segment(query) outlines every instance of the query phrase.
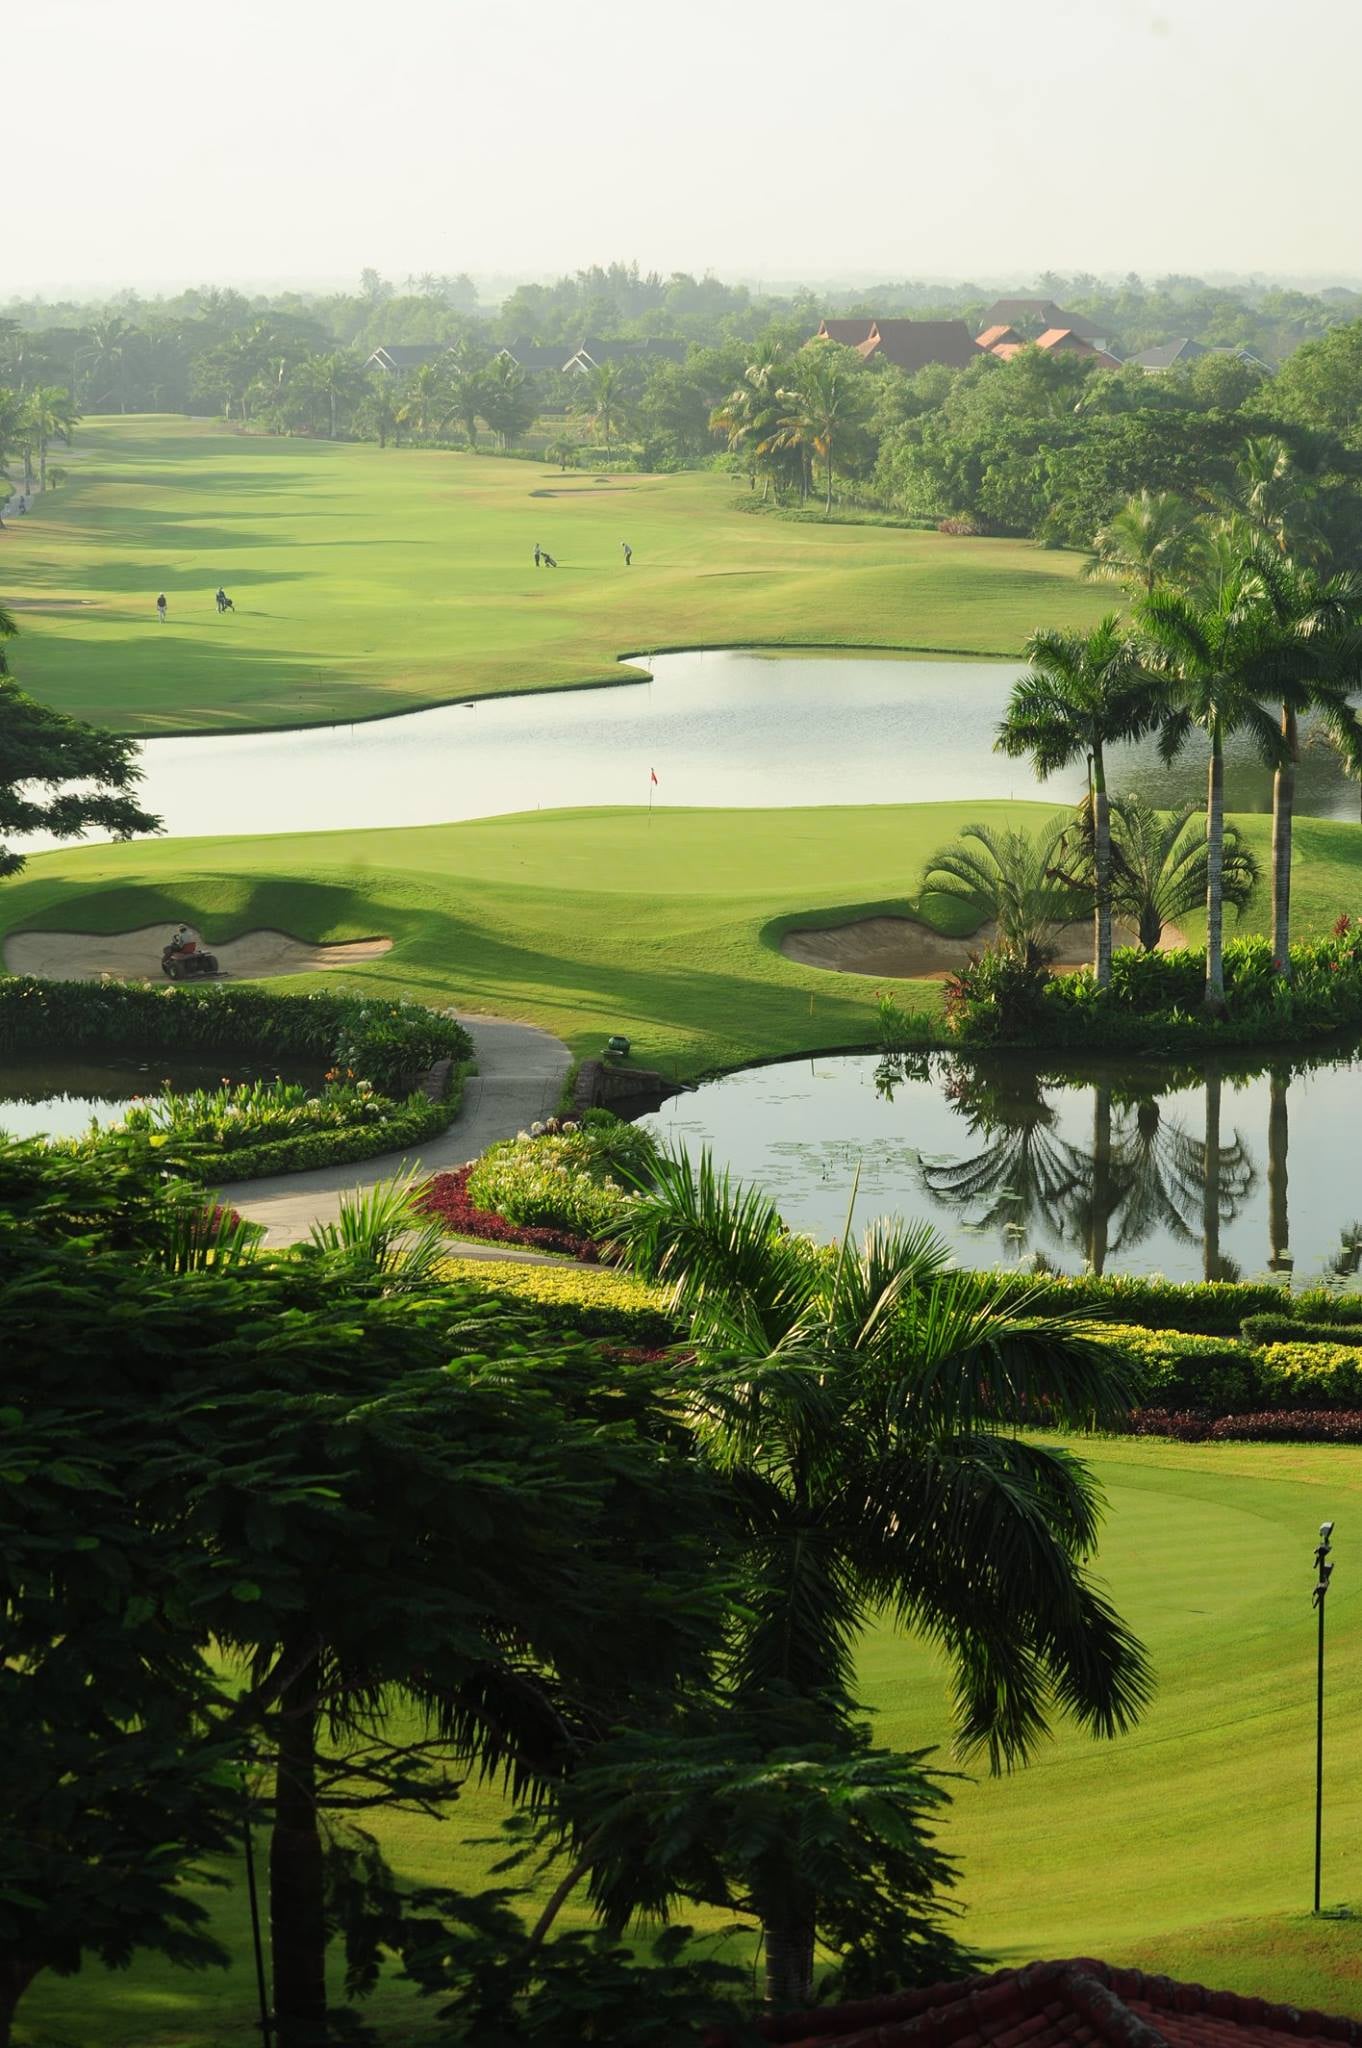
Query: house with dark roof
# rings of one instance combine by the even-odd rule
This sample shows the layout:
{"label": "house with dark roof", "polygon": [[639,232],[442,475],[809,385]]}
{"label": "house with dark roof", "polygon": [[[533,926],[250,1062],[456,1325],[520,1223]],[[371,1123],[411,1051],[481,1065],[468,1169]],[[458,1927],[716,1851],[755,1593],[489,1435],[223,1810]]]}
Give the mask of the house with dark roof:
{"label": "house with dark roof", "polygon": [[1047,298],[1009,297],[997,299],[981,316],[984,330],[1000,325],[1016,327],[1020,339],[1035,339],[1042,333],[1059,329],[1076,335],[1101,351],[1110,351],[1111,336],[1098,325],[1082,316],[1069,313]]}
{"label": "house with dark roof", "polygon": [[497,357],[511,361],[527,372],[561,370],[574,352],[570,344],[539,345],[520,338],[496,350]]}
{"label": "house with dark roof", "polygon": [[431,344],[400,344],[382,345],[375,349],[362,367],[366,370],[380,370],[388,374],[400,376],[431,362],[448,352],[446,344],[435,343]]}
{"label": "house with dark roof", "polygon": [[679,339],[651,337],[639,340],[609,340],[589,336],[576,351],[569,350],[561,367],[567,372],[582,373],[609,362],[638,362],[648,365],[655,361],[684,362],[687,352],[687,343]]}
{"label": "house with dark roof", "polygon": [[823,319],[815,339],[828,339],[855,349],[864,361],[887,361],[910,373],[933,363],[955,368],[965,368],[978,354],[967,325],[961,320],[934,321],[893,318]]}
{"label": "house with dark roof", "polygon": [[1182,336],[1144,350],[1129,358],[1132,364],[1148,372],[1156,372],[1188,367],[1192,362],[1208,355],[1232,356],[1265,373],[1270,367],[1246,347],[1231,345],[1205,345],[1190,337]]}
{"label": "house with dark roof", "polygon": [[[1339,2042],[1362,2048],[1362,2022],[1281,2005],[1085,1959],[1037,1963],[983,1977],[762,2020],[757,2031],[768,2041],[789,2048],[1182,2048],[1322,2048]],[[722,2034],[710,2033],[706,2048],[727,2048]]]}

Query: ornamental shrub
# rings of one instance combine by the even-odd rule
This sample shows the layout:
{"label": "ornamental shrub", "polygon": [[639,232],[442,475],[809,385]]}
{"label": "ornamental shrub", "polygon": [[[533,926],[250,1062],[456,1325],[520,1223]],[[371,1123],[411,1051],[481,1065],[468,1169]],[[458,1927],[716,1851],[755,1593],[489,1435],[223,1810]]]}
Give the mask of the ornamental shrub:
{"label": "ornamental shrub", "polygon": [[511,1306],[535,1310],[553,1327],[574,1330],[585,1335],[618,1338],[643,1348],[660,1349],[675,1343],[683,1332],[663,1310],[661,1292],[628,1275],[573,1265],[539,1265],[452,1258],[441,1263],[441,1277],[471,1286],[477,1293]]}
{"label": "ornamental shrub", "polygon": [[1132,1434],[1174,1438],[1184,1441],[1244,1441],[1338,1443],[1362,1443],[1362,1409],[1332,1411],[1270,1411],[1226,1416],[1213,1421],[1192,1411],[1138,1410],[1129,1427]]}
{"label": "ornamental shrub", "polygon": [[1106,1312],[1123,1325],[1237,1337],[1247,1316],[1272,1315],[1311,1326],[1362,1326],[1362,1294],[1319,1288],[1292,1294],[1284,1286],[1267,1282],[1239,1283],[1220,1282],[1176,1283],[1133,1275],[1030,1276],[1007,1268],[989,1275],[999,1284],[1005,1306],[1024,1304],[1038,1314]]}
{"label": "ornamental shrub", "polygon": [[657,1155],[650,1135],[603,1110],[594,1110],[579,1122],[554,1120],[492,1147],[473,1167],[466,1186],[469,1199],[478,1208],[501,1216],[516,1225],[549,1227],[592,1239],[608,1234],[618,1222],[637,1185],[648,1180]]}
{"label": "ornamental shrub", "polygon": [[166,1054],[211,1052],[314,1061],[322,1067],[348,1068],[387,1095],[404,1097],[442,1057],[460,1066],[472,1057],[472,1041],[457,1020],[417,1003],[321,991],[283,996],[250,984],[156,985],[105,981],[48,981],[33,976],[0,977],[0,1054],[100,1051]]}
{"label": "ornamental shrub", "polygon": [[[1301,1316],[1269,1315],[1246,1316],[1241,1325],[1241,1333],[1247,1342],[1261,1346],[1284,1344],[1314,1344],[1320,1342],[1321,1326]],[[1328,1326],[1329,1342],[1334,1347],[1362,1347],[1362,1324],[1337,1323]]]}
{"label": "ornamental shrub", "polygon": [[436,1174],[418,1198],[417,1207],[436,1218],[452,1233],[486,1241],[514,1244],[594,1263],[600,1257],[599,1249],[594,1240],[551,1228],[516,1225],[495,1213],[478,1208],[468,1196],[468,1183],[474,1169],[470,1164],[453,1172]]}

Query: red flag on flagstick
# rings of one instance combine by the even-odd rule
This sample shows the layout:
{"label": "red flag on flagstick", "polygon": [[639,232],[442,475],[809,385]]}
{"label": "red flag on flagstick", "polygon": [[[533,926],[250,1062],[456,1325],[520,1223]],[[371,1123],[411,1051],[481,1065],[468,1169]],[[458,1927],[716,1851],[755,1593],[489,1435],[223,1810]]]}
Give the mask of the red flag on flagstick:
{"label": "red flag on flagstick", "polygon": [[650,768],[650,781],[651,785],[658,785],[658,778],[655,771]]}

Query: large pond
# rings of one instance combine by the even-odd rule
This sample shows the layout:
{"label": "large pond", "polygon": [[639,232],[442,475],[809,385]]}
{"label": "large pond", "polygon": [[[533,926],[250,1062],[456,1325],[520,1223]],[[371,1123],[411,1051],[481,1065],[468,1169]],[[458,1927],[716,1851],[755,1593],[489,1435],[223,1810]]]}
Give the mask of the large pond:
{"label": "large pond", "polygon": [[320,1066],[265,1066],[230,1055],[214,1058],[210,1053],[193,1060],[153,1053],[146,1056],[7,1058],[0,1068],[0,1136],[67,1138],[84,1135],[93,1120],[103,1125],[120,1122],[131,1102],[159,1096],[170,1086],[181,1093],[200,1088],[213,1091],[224,1082],[278,1077],[318,1088],[323,1077]]}
{"label": "large pond", "polygon": [[881,1216],[929,1220],[967,1265],[1015,1264],[1039,1255],[1055,1269],[1157,1273],[1180,1280],[1281,1275],[1357,1283],[1362,1264],[1362,1057],[1346,1055],[1252,1069],[1227,1065],[1189,1076],[1134,1062],[1064,1066],[1016,1055],[971,1062],[936,1054],[896,1063],[865,1056],[829,1056],[744,1071],[675,1098],[645,1122],[662,1137],[696,1154],[707,1145],[720,1164],[768,1191],[792,1226],[831,1240],[844,1230],[855,1187],[855,1229]]}
{"label": "large pond", "polygon": [[[147,741],[142,799],[174,835],[262,833],[437,823],[534,809],[646,803],[655,770],[657,802],[667,805],[761,807],[1041,796],[1060,806],[1081,795],[1081,770],[1038,786],[1028,766],[993,752],[994,733],[1021,664],[720,651],[634,657],[651,671],[650,682],[477,701],[362,724],[250,735]],[[1111,768],[1114,788],[1141,790],[1164,806],[1204,799],[1204,759],[1195,746],[1169,771],[1148,744],[1119,750]],[[1304,814],[1355,819],[1360,800],[1327,748],[1306,743],[1296,805]],[[1226,778],[1228,808],[1260,812],[1270,807],[1270,778],[1262,766],[1231,745]]]}

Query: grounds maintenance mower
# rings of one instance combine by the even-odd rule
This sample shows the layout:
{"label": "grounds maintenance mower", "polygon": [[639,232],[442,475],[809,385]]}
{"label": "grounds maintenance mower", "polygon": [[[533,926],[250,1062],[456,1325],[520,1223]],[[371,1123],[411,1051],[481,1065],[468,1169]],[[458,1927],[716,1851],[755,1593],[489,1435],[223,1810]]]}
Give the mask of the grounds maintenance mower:
{"label": "grounds maintenance mower", "polygon": [[219,963],[216,955],[200,949],[194,938],[172,939],[162,951],[161,966],[165,975],[173,980],[211,977],[219,974]]}

